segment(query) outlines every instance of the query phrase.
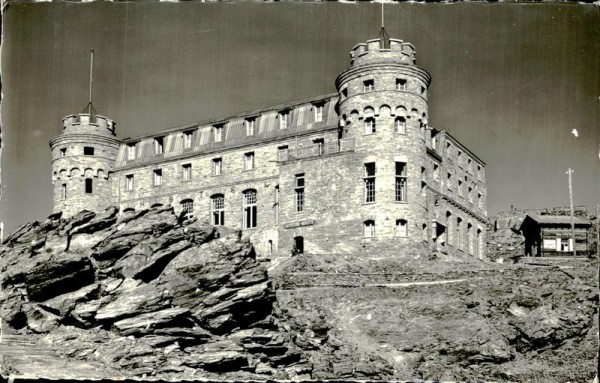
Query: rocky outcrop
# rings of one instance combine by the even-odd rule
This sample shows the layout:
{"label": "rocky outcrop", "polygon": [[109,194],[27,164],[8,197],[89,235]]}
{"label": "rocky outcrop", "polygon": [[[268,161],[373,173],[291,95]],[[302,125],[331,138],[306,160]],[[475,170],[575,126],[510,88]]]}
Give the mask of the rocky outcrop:
{"label": "rocky outcrop", "polygon": [[288,378],[298,375],[296,371],[307,373],[312,369],[285,329],[281,329],[273,313],[275,295],[264,266],[257,261],[251,244],[234,231],[223,230],[197,221],[183,221],[169,208],[156,208],[119,217],[116,209],[112,208],[101,214],[84,211],[69,219],[61,219],[60,214],[53,214],[45,222],[25,225],[8,238],[0,249],[0,268],[2,288],[0,299],[1,313],[9,327],[6,331],[40,337],[56,354],[80,359],[106,366],[107,371],[116,369],[124,376],[185,374],[184,376],[242,374],[249,376]]}
{"label": "rocky outcrop", "polygon": [[[66,220],[56,213],[43,222],[25,225],[7,239],[0,249],[0,310],[4,333],[0,348],[0,372],[59,378],[155,378],[165,380],[337,379],[346,380],[538,381],[548,382],[591,381],[596,370],[598,307],[596,260],[582,260],[574,265],[544,267],[520,264],[486,262],[466,256],[452,261],[408,254],[310,254],[275,260],[268,265],[256,259],[252,246],[238,232],[220,229],[198,221],[185,221],[166,207],[119,215],[115,208],[99,214],[84,211]],[[515,227],[511,222],[502,230]]]}

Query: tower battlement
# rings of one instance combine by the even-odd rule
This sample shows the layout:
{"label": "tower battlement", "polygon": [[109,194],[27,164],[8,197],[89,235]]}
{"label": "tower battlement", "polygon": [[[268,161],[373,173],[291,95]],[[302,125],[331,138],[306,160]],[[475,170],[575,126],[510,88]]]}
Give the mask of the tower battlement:
{"label": "tower battlement", "polygon": [[81,113],[79,114],[72,114],[63,118],[63,127],[65,131],[64,133],[78,133],[82,132],[89,133],[92,128],[94,133],[115,136],[116,124],[114,121],[106,117],[99,115],[92,115],[88,113]]}
{"label": "tower battlement", "polygon": [[383,62],[413,65],[415,64],[415,47],[410,43],[397,39],[389,38],[389,47],[384,45],[384,40],[379,38],[369,40],[365,43],[361,43],[354,46],[350,53],[352,66]]}

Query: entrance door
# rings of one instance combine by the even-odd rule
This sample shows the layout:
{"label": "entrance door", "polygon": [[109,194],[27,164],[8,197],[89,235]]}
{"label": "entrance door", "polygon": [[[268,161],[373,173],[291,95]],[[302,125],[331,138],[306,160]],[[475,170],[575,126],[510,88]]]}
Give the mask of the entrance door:
{"label": "entrance door", "polygon": [[304,251],[304,239],[302,236],[298,236],[294,238],[294,245],[295,253],[298,254],[302,254]]}

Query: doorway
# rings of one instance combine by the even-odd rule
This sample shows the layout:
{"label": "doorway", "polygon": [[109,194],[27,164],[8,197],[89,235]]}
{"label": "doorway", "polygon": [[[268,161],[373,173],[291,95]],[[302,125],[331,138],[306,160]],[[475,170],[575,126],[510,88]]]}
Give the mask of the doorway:
{"label": "doorway", "polygon": [[298,237],[294,237],[294,247],[293,252],[296,254],[303,254],[304,252],[304,238],[301,236],[296,236]]}

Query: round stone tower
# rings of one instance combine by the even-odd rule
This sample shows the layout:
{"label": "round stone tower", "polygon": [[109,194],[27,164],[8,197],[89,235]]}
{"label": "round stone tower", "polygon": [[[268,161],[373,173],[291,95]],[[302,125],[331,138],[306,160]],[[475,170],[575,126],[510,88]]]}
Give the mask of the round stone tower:
{"label": "round stone tower", "polygon": [[[428,105],[427,100],[427,91],[431,81],[430,75],[423,69],[415,65],[415,50],[413,45],[397,39],[389,39],[382,28],[381,37],[356,45],[350,53],[352,66],[337,77],[336,84],[339,94],[340,138],[353,139],[356,156],[365,184],[362,214],[368,225],[374,223],[374,238],[383,240],[378,242],[413,247],[422,246],[427,230],[426,195],[425,185],[422,181],[427,164],[426,151]],[[369,191],[369,183],[374,180],[374,191]]]}
{"label": "round stone tower", "polygon": [[95,211],[103,210],[112,204],[112,194],[109,176],[115,162],[120,142],[115,135],[115,123],[108,118],[90,113],[83,113],[76,115],[69,115],[63,119],[64,131],[50,141],[52,156],[52,164],[54,192],[54,212],[62,211],[64,216],[68,217],[84,209]]}

